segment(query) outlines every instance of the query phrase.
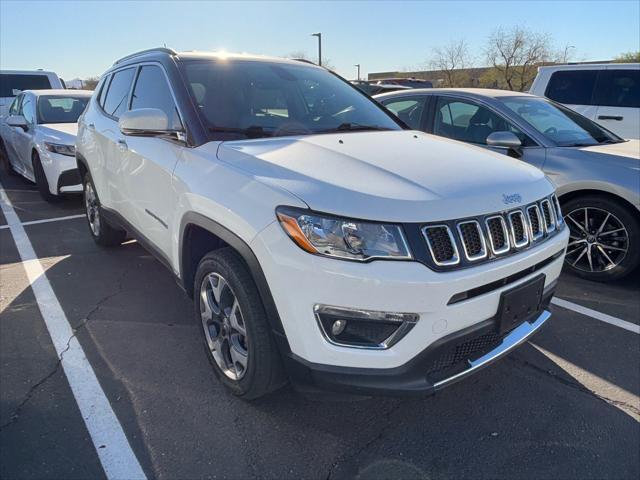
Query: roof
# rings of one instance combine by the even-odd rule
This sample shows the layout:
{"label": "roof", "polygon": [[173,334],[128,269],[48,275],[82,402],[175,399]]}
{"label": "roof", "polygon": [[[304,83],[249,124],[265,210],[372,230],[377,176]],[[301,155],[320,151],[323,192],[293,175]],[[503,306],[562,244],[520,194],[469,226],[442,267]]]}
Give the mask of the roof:
{"label": "roof", "polygon": [[38,69],[39,70],[0,70],[0,73],[5,74],[18,74],[39,75],[53,75],[58,76],[55,72]]}
{"label": "roof", "polygon": [[[440,93],[451,93],[466,94],[470,96],[495,98],[500,97],[529,96],[535,96],[530,94],[516,91],[495,89],[471,88],[423,88],[417,89],[402,90],[402,93],[417,94],[415,93],[436,95]],[[374,96],[382,98],[390,96],[399,92],[391,92]]]}
{"label": "roof", "polygon": [[539,70],[593,70],[617,68],[629,69],[640,68],[640,63],[587,63],[585,64],[576,64],[554,65],[543,66],[539,67]]}
{"label": "roof", "polygon": [[93,93],[93,91],[87,90],[65,89],[42,89],[38,90],[25,90],[24,92],[32,93],[37,96],[49,95],[54,96],[91,96]]}

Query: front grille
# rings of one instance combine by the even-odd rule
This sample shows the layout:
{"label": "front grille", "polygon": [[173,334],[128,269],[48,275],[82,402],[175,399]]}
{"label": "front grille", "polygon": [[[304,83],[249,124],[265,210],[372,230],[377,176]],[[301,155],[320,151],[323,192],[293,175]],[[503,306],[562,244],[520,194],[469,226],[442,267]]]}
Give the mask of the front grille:
{"label": "front grille", "polygon": [[449,227],[445,225],[436,225],[434,226],[426,227],[423,231],[427,241],[430,252],[436,264],[440,266],[453,265],[457,264],[459,261],[456,244]]}
{"label": "front grille", "polygon": [[525,218],[521,210],[517,210],[510,213],[509,216],[509,220],[511,227],[514,244],[515,248],[520,248],[526,246],[529,242],[528,234],[527,229],[525,223]]}
{"label": "front grille", "polygon": [[529,222],[530,226],[530,230],[531,236],[534,241],[540,239],[544,234],[540,215],[540,211],[537,205],[533,205],[527,208],[527,215]]}
{"label": "front grille", "polygon": [[447,371],[463,363],[461,366],[468,367],[467,360],[480,356],[498,346],[504,337],[496,332],[491,332],[449,347],[444,350],[441,354],[434,358],[427,368],[427,374],[431,380],[438,380],[449,375]]}
{"label": "front grille", "polygon": [[541,202],[541,206],[543,214],[545,225],[545,229],[547,232],[551,232],[555,229],[554,216],[552,211],[550,202],[546,199]]}
{"label": "front grille", "polygon": [[493,253],[497,255],[508,252],[510,248],[509,235],[506,224],[502,216],[489,217],[485,222],[489,233],[489,239]]}
{"label": "front grille", "polygon": [[457,225],[457,228],[463,243],[463,248],[467,259],[471,261],[475,261],[486,257],[487,254],[485,240],[480,226],[477,221],[473,220],[474,221],[462,222]]}
{"label": "front grille", "polygon": [[552,202],[554,206],[555,210],[554,209],[555,214],[556,222],[557,225],[561,225],[564,221],[561,210],[560,206],[559,201],[555,193],[552,197]]}
{"label": "front grille", "polygon": [[508,211],[485,216],[440,222],[439,224],[422,226],[422,232],[427,244],[430,255],[430,264],[436,268],[464,267],[518,251],[543,241],[559,228],[561,216],[558,212],[557,200],[554,196]]}

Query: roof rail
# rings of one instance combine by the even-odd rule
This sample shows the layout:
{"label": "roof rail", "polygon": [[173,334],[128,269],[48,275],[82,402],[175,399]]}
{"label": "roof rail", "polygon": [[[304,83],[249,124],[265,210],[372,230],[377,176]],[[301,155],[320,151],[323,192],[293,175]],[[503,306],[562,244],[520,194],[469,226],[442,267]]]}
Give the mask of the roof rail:
{"label": "roof rail", "polygon": [[124,61],[137,56],[149,53],[157,52],[160,53],[165,53],[171,55],[177,55],[176,51],[170,48],[162,47],[158,47],[139,51],[121,58],[115,61],[113,65],[119,64]]}

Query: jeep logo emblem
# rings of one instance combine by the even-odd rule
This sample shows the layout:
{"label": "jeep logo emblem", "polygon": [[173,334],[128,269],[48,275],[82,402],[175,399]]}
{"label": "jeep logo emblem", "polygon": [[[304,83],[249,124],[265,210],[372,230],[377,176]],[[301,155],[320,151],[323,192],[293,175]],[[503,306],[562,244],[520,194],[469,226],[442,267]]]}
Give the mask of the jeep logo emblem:
{"label": "jeep logo emblem", "polygon": [[516,203],[520,203],[522,202],[522,198],[520,194],[515,193],[513,194],[504,194],[502,195],[503,199],[503,203],[508,205],[511,204]]}

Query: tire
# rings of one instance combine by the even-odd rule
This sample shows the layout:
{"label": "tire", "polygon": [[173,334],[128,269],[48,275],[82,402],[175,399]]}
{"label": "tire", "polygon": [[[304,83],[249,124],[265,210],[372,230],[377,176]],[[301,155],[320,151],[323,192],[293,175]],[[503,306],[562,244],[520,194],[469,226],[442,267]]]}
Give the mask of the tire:
{"label": "tire", "polygon": [[[263,304],[254,281],[245,264],[235,251],[230,248],[224,248],[206,254],[198,266],[194,283],[194,314],[201,330],[207,355],[217,377],[233,394],[246,400],[257,399],[277,389],[286,383],[278,350],[273,339]],[[234,309],[235,300],[238,308]],[[235,356],[231,355],[233,349]]]}
{"label": "tire", "polygon": [[91,236],[98,245],[105,247],[111,247],[120,245],[126,239],[126,231],[125,231],[110,223],[102,214],[101,207],[96,190],[89,173],[86,173],[83,180],[83,199],[85,207],[85,211]]}
{"label": "tire", "polygon": [[33,152],[32,157],[32,165],[34,173],[37,188],[42,198],[49,203],[53,203],[59,200],[59,196],[51,194],[46,176],[43,168],[41,162],[39,155],[35,152]]}
{"label": "tire", "polygon": [[[573,273],[583,278],[595,281],[604,282],[622,279],[637,269],[640,261],[640,223],[635,212],[614,199],[601,195],[587,195],[571,199],[562,205],[563,215],[571,233],[564,265]],[[589,250],[591,250],[591,259],[589,259]]]}

